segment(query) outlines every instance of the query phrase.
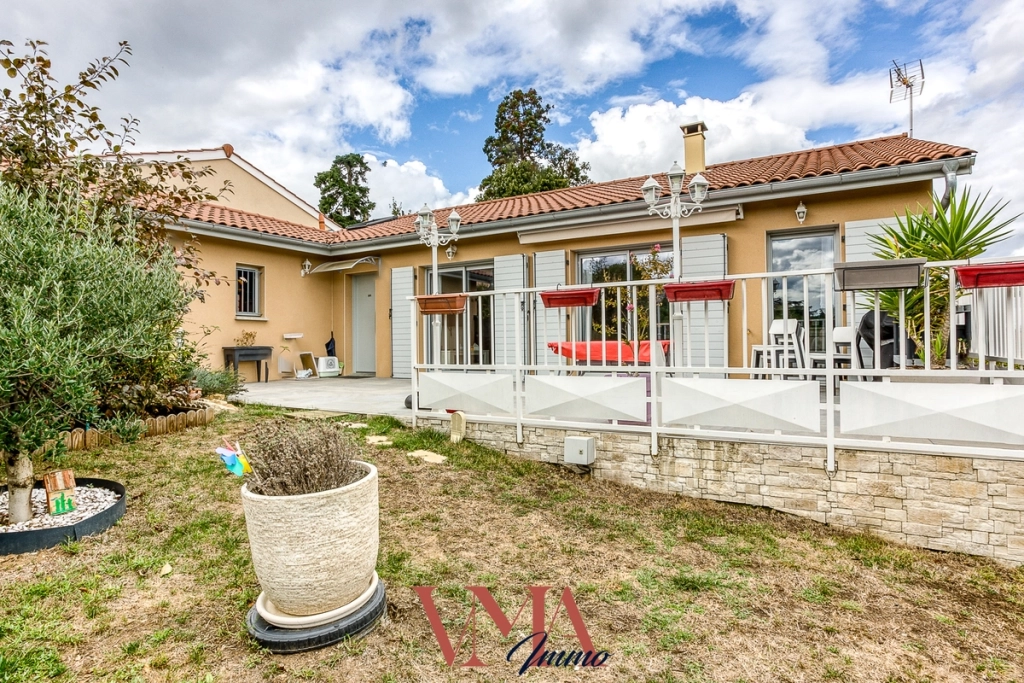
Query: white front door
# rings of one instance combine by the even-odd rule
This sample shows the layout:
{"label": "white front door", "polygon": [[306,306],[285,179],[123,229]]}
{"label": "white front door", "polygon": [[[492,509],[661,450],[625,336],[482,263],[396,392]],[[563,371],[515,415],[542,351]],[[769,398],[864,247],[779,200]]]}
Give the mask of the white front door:
{"label": "white front door", "polygon": [[351,275],[352,291],[352,319],[353,329],[352,333],[353,373],[375,374],[376,368],[375,347],[376,343],[375,316],[375,274]]}

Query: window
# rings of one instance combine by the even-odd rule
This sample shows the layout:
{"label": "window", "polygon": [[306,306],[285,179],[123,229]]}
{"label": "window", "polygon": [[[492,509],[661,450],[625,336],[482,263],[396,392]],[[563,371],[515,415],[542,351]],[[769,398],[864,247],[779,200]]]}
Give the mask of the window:
{"label": "window", "polygon": [[262,298],[261,293],[263,269],[258,267],[246,266],[236,266],[236,315],[258,317],[262,315]]}
{"label": "window", "polygon": [[[651,316],[649,312],[649,297],[646,288],[607,288],[603,300],[596,303],[584,325],[583,336],[590,334],[592,339],[651,339]],[[666,279],[671,278],[673,273],[671,248],[663,250],[659,243],[649,247],[598,254],[582,255],[579,260],[579,284],[592,284],[633,281]],[[656,338],[668,339],[669,307],[660,286],[656,290],[658,310],[654,322]]]}

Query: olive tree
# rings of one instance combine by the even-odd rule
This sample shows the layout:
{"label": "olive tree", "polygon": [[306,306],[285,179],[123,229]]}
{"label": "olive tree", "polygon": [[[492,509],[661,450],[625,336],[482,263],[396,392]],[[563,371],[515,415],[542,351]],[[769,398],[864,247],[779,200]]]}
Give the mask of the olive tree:
{"label": "olive tree", "polygon": [[[145,161],[132,152],[140,121],[128,115],[113,126],[105,122],[98,107],[88,103],[88,95],[119,77],[119,69],[128,65],[131,48],[127,42],[120,43],[115,54],[95,60],[66,85],[56,80],[44,41],[27,41],[25,54],[18,54],[10,41],[0,39],[0,73],[5,73],[11,82],[0,90],[0,180],[27,192],[49,193],[70,183],[81,182],[96,206],[113,211],[112,227],[118,240],[131,239],[142,257],[162,258],[167,243],[165,225],[178,219],[191,205],[214,200],[231,190],[229,182],[211,191],[206,180],[214,173],[210,167],[196,167],[183,155],[172,161]],[[196,241],[188,237],[174,252],[178,263],[198,285],[218,284],[222,279],[201,266]],[[197,286],[192,292],[201,300],[205,291]],[[135,208],[135,215],[119,211],[127,205]],[[122,222],[120,215],[131,218]]]}
{"label": "olive tree", "polygon": [[151,246],[147,258],[140,258],[136,240],[137,214],[129,207],[115,208],[88,199],[81,186],[66,181],[45,191],[19,189],[0,181],[0,450],[4,455],[10,498],[10,519],[16,523],[31,518],[30,494],[34,483],[33,456],[61,431],[95,418],[100,390],[118,367],[167,353],[168,342],[179,328],[195,292],[183,280],[175,253],[168,247]]}

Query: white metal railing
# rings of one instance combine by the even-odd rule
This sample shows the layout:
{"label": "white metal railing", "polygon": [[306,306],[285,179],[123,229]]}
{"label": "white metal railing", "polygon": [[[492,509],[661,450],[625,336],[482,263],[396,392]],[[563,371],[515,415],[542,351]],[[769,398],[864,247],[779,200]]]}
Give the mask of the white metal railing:
{"label": "white metal railing", "polygon": [[[826,446],[828,471],[834,471],[836,447],[1024,458],[1024,430],[1011,415],[1024,409],[1024,338],[1021,288],[987,291],[973,323],[979,337],[970,341],[976,354],[959,354],[956,342],[947,340],[945,359],[935,355],[937,336],[956,341],[957,317],[933,308],[937,296],[956,303],[959,292],[952,268],[967,262],[943,262],[924,265],[921,356],[909,356],[906,333],[914,313],[907,305],[909,289],[895,293],[895,340],[883,339],[883,295],[877,292],[836,292],[832,269],[726,276],[736,284],[732,300],[667,304],[661,289],[672,280],[607,283],[563,288],[570,292],[597,288],[598,301],[590,307],[544,308],[539,288],[469,293],[464,313],[422,316],[412,298],[414,419],[460,408],[475,420],[516,425],[520,437],[524,425],[650,433],[653,453],[657,452],[659,435],[684,435],[727,440]],[[861,325],[865,309],[875,333],[870,345],[855,337],[858,348],[837,349],[836,328]],[[877,367],[887,347],[900,346],[892,367]]]}

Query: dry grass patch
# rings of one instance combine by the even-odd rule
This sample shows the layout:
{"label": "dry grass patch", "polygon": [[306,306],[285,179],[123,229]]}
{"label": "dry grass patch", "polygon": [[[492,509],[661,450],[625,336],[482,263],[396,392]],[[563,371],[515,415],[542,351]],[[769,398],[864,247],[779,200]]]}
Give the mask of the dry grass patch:
{"label": "dry grass patch", "polygon": [[[907,549],[864,535],[850,535],[771,511],[656,494],[591,480],[552,466],[510,458],[466,442],[454,447],[439,433],[407,430],[391,419],[375,418],[358,434],[388,435],[393,448],[361,447],[380,472],[382,543],[378,569],[389,590],[388,622],[365,640],[292,657],[271,656],[252,645],[241,622],[259,591],[250,563],[236,479],[227,474],[213,452],[222,435],[232,437],[279,411],[251,406],[210,426],[131,445],[72,455],[67,463],[82,475],[96,474],[124,481],[130,494],[126,519],[104,536],[29,556],[0,558],[0,681],[29,681],[53,676],[73,680],[239,681],[378,681],[510,680],[523,660],[504,660],[507,650],[527,632],[529,624],[503,639],[485,615],[478,620],[478,655],[491,666],[476,671],[447,668],[412,586],[434,585],[438,609],[454,637],[471,607],[464,585],[486,585],[511,617],[526,596],[524,585],[570,586],[597,646],[613,653],[606,670],[529,671],[533,680],[652,681],[883,681],[1024,680],[1022,656],[1024,573],[977,558]],[[432,465],[405,454],[420,447],[448,456],[446,464]],[[550,641],[555,648],[572,648],[568,623],[558,623]]]}

